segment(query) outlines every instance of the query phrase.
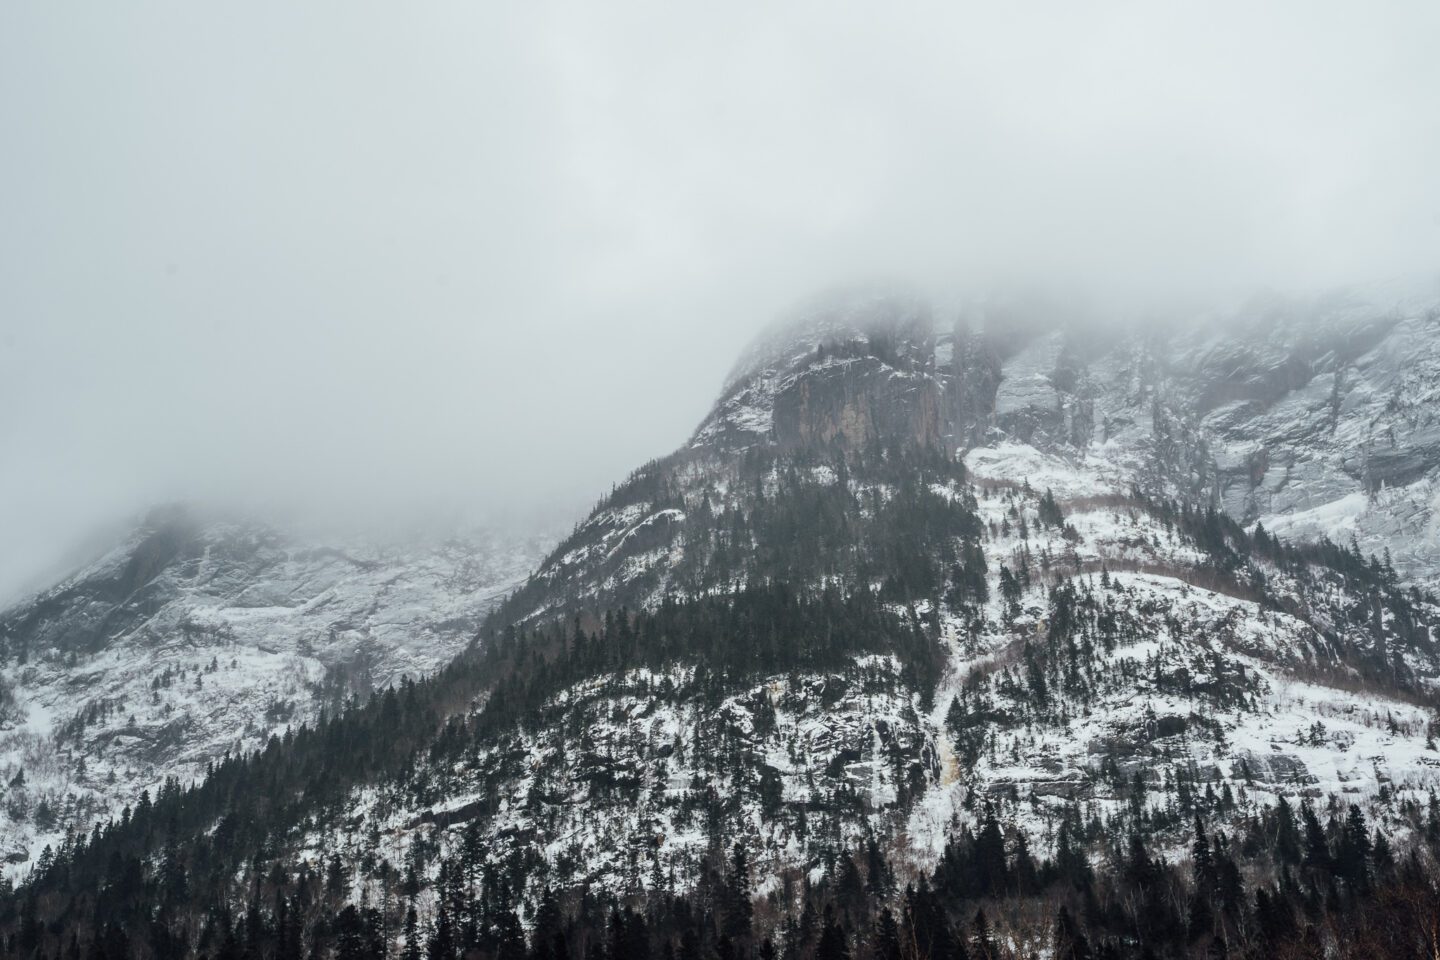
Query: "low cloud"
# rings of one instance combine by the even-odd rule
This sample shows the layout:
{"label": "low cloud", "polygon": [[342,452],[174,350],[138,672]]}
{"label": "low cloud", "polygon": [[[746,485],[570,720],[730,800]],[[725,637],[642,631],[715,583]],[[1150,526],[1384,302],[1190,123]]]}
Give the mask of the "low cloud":
{"label": "low cloud", "polygon": [[1440,222],[1437,8],[1425,3],[1115,4],[680,7],[672,4],[397,7],[259,2],[228,9],[156,2],[76,11],[51,4],[7,5],[0,23],[0,598],[33,581],[95,523],[173,497],[323,504],[367,517],[425,503],[487,517],[571,513],[633,466],[684,441],[746,340],[779,312],[831,285],[881,281],[968,293],[1034,283],[1121,305],[1225,298],[1263,287],[1290,291],[1435,272]]}

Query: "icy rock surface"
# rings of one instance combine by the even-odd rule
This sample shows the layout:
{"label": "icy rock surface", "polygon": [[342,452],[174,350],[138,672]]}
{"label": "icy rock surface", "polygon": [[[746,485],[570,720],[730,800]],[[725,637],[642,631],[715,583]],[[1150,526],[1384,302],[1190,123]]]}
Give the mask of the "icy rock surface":
{"label": "icy rock surface", "polygon": [[705,449],[763,443],[789,448],[910,440],[961,451],[1010,441],[1094,464],[1117,483],[1208,504],[1291,537],[1355,540],[1366,555],[1389,549],[1398,571],[1420,583],[1440,584],[1440,292],[1372,288],[1307,301],[1261,300],[1200,321],[1076,329],[1062,311],[1021,320],[1006,316],[943,317],[917,301],[883,297],[861,299],[803,317],[762,337],[737,367],[720,402],[695,436],[694,447]]}

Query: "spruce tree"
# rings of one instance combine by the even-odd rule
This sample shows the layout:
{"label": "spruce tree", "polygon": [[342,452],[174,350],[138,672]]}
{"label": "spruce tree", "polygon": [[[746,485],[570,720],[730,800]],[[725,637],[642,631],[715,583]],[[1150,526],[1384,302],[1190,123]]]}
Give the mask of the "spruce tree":
{"label": "spruce tree", "polygon": [[902,960],[899,926],[889,907],[884,907],[876,921],[874,931],[874,960]]}
{"label": "spruce tree", "polygon": [[426,948],[426,960],[454,960],[455,952],[454,933],[449,913],[443,902],[439,908]]}
{"label": "spruce tree", "polygon": [[421,960],[422,951],[417,912],[413,899],[407,906],[403,927],[403,934],[404,944],[401,955],[402,960]]}
{"label": "spruce tree", "polygon": [[825,921],[819,943],[815,954],[816,960],[850,960],[851,954],[844,929],[827,908]]}
{"label": "spruce tree", "polygon": [[1058,911],[1054,937],[1054,955],[1057,960],[1091,960],[1092,953],[1088,939],[1082,931],[1067,907],[1062,905]]}
{"label": "spruce tree", "polygon": [[1293,809],[1283,794],[1279,799],[1276,814],[1275,843],[1275,853],[1281,863],[1293,865],[1300,863],[1301,847],[1299,831]]}
{"label": "spruce tree", "polygon": [[1310,803],[1304,802],[1301,807],[1304,838],[1304,863],[1315,870],[1329,871],[1332,867],[1332,859],[1325,833]]}
{"label": "spruce tree", "polygon": [[973,960],[998,960],[998,945],[988,918],[982,908],[977,910],[971,922],[970,949],[969,953]]}
{"label": "spruce tree", "polygon": [[753,898],[748,857],[742,843],[736,842],[733,848],[729,872],[725,879],[723,909],[723,930],[738,942],[748,942],[751,934],[753,911]]}
{"label": "spruce tree", "polygon": [[1211,897],[1214,893],[1216,873],[1211,848],[1201,820],[1197,814],[1194,821],[1195,837],[1192,847],[1192,884],[1188,924],[1190,939],[1194,941],[1210,932],[1214,924]]}

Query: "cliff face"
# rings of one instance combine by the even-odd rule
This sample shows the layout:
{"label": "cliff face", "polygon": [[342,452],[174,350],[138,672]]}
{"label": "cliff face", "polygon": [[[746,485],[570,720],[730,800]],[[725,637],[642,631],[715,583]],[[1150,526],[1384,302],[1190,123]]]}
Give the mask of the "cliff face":
{"label": "cliff face", "polygon": [[[1214,323],[1143,336],[1088,353],[1063,382],[1051,375],[1054,397],[1034,388],[1036,346],[1005,360],[994,422],[1008,440],[1031,442],[1049,453],[1121,467],[1142,488],[1218,507],[1237,519],[1301,537],[1355,538],[1365,554],[1389,552],[1405,574],[1433,585],[1440,567],[1435,507],[1440,471],[1440,313],[1431,299],[1373,301],[1350,298],[1309,304],[1256,307]],[[1032,429],[1041,413],[1064,409],[1070,415],[1069,428]]]}
{"label": "cliff face", "polygon": [[773,445],[785,450],[846,451],[852,453],[884,442],[940,450],[944,444],[944,378],[936,372],[935,337],[928,309],[911,301],[876,298],[832,306],[775,328],[756,341],[733,372],[720,402],[696,433],[695,445],[738,450],[753,445]]}
{"label": "cliff face", "polygon": [[1262,302],[1202,323],[1098,329],[1077,329],[1058,318],[998,315],[975,325],[935,317],[925,305],[898,298],[871,298],[834,305],[773,329],[750,349],[693,443],[703,449],[860,450],[881,441],[944,451],[953,456],[1003,443],[1016,443],[1115,472],[1144,490],[1222,509],[1237,519],[1308,537],[1356,538],[1365,553],[1389,551],[1406,574],[1433,584],[1440,564],[1440,325],[1440,296],[1350,296],[1306,303]]}
{"label": "cliff face", "polygon": [[152,512],[133,540],[115,556],[93,568],[89,576],[74,578],[28,603],[0,614],[0,635],[11,654],[23,657],[31,650],[69,655],[94,653],[104,647],[108,637],[130,631],[138,618],[160,601],[157,578],[167,567],[199,555],[202,549],[198,527],[184,510],[163,507]]}
{"label": "cliff face", "polygon": [[780,447],[798,449],[839,447],[850,451],[885,442],[937,449],[941,446],[941,399],[939,383],[926,371],[899,370],[876,356],[862,356],[846,362],[824,365],[786,385],[774,398],[774,439]]}
{"label": "cliff face", "polygon": [[1001,360],[989,338],[971,331],[962,324],[958,324],[950,335],[939,339],[936,349],[937,369],[945,375],[944,410],[943,429],[947,446],[952,449],[968,449],[983,443],[994,418],[997,393],[1003,377]]}

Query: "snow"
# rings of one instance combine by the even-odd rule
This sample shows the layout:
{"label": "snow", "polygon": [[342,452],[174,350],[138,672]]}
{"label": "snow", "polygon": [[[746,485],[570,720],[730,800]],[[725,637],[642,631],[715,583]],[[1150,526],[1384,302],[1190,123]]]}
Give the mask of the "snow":
{"label": "snow", "polygon": [[[192,562],[180,557],[159,571],[115,622],[125,624],[97,649],[34,646],[24,662],[12,659],[0,666],[0,682],[15,695],[15,717],[0,726],[0,783],[24,772],[25,786],[9,790],[0,814],[0,854],[28,855],[28,861],[6,867],[11,878],[23,876],[44,845],[56,843],[66,823],[88,824],[115,814],[145,789],[154,794],[168,775],[187,785],[225,752],[255,748],[339,697],[435,671],[469,642],[482,615],[524,577],[545,546],[545,541],[503,537],[479,531],[468,537],[385,546],[358,542],[330,543],[287,538],[268,528],[217,522],[198,531],[202,546]],[[30,605],[56,596],[63,605],[48,621],[62,626],[102,608],[87,593],[123,568],[144,538],[138,536],[41,596],[0,616],[0,631],[21,621]],[[56,829],[44,830],[34,819],[42,801],[57,815]]]}
{"label": "snow", "polygon": [[981,484],[988,482],[1019,485],[1027,482],[1039,494],[1050,488],[1057,498],[1067,499],[1103,495],[1125,489],[1103,461],[1085,462],[1072,461],[1055,454],[1045,453],[1030,445],[1011,441],[1007,441],[991,446],[973,448],[964,454],[964,462],[974,482]]}
{"label": "snow", "polygon": [[[1339,796],[1362,803],[1382,823],[1381,786],[1413,799],[1440,782],[1440,755],[1425,748],[1429,713],[1393,698],[1327,686],[1309,676],[1317,650],[1314,626],[1289,613],[1262,608],[1247,596],[1208,588],[1194,572],[1203,555],[1105,482],[1092,464],[1047,455],[1023,444],[1001,443],[971,453],[992,594],[983,630],[943,608],[940,626],[948,661],[929,710],[921,714],[916,693],[897,683],[894,658],[868,654],[835,675],[772,676],[734,690],[712,711],[688,689],[695,676],[688,668],[599,676],[557,694],[541,720],[480,749],[446,775],[447,791],[434,810],[455,810],[497,788],[508,801],[484,827],[498,860],[526,835],[551,869],[572,863],[591,882],[644,887],[652,858],[683,887],[694,882],[711,840],[696,806],[709,789],[739,805],[744,834],[768,866],[820,870],[818,842],[859,844],[867,835],[896,837],[902,879],[932,866],[957,825],[974,825],[989,804],[1027,835],[1039,856],[1051,851],[1056,813],[1073,802],[1086,818],[1118,813],[1130,800],[1106,780],[1106,757],[1145,773],[1152,808],[1174,801],[1163,785],[1191,769],[1218,791],[1228,783],[1243,813],[1286,796]],[[1004,627],[998,599],[998,566],[1022,553],[1052,558],[1042,584],[1076,574],[1123,622],[1120,639],[1095,670],[1108,678],[1092,703],[1067,702],[1062,723],[994,725],[973,768],[962,763],[944,718],[963,685],[979,683],[999,699],[997,680],[1017,667],[1024,642],[1045,637],[1046,603],[1038,587],[1024,599],[1030,612]],[[718,767],[711,743],[739,742],[751,779],[767,767],[779,778],[779,802],[787,809],[811,805],[841,787],[854,791],[856,807],[828,810],[821,838],[796,833],[788,816],[772,817],[729,767]],[[355,808],[376,810],[385,856],[397,864],[420,837],[456,844],[463,824],[442,830],[412,825],[420,811],[407,807],[401,783],[356,795]],[[1053,488],[1078,542],[1038,523],[1038,496]],[[628,554],[622,578],[668,567],[680,548]],[[633,793],[606,794],[585,777],[585,764],[596,763],[634,781]],[[307,848],[362,850],[364,829],[307,837]],[[1203,686],[1218,667],[1243,694],[1233,703],[1215,703]],[[903,810],[897,769],[921,769],[925,788]],[[1192,693],[1155,686],[1153,670],[1190,671]],[[1161,737],[1145,733],[1158,717],[1183,726],[1182,732]],[[523,771],[507,774],[497,765],[505,754],[530,758]],[[643,504],[623,518],[633,525],[657,514]],[[1310,600],[1346,604],[1338,585]],[[762,702],[774,711],[773,725],[759,720]],[[1022,540],[1014,513],[1025,516],[1029,533]],[[1288,589],[1283,573],[1270,570],[1277,589]],[[1315,721],[1326,725],[1322,738],[1312,742]],[[531,794],[553,798],[531,805]]]}
{"label": "snow", "polygon": [[1260,519],[1270,533],[1286,537],[1314,538],[1323,535],[1339,543],[1345,543],[1356,530],[1358,520],[1370,506],[1366,494],[1357,491],[1330,502],[1287,514],[1271,514]]}

